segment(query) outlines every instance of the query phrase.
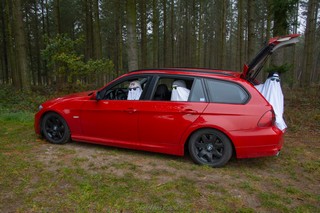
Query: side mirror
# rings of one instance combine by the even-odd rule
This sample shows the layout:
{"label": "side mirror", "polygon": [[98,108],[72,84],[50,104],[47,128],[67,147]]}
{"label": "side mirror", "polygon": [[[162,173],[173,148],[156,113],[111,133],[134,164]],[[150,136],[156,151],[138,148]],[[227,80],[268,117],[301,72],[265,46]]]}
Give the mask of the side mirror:
{"label": "side mirror", "polygon": [[95,94],[95,98],[97,101],[102,99],[101,96],[101,92],[99,91]]}
{"label": "side mirror", "polygon": [[90,96],[90,100],[96,100],[96,92],[93,92]]}
{"label": "side mirror", "polygon": [[101,100],[100,91],[96,92],[93,92],[91,95],[90,100],[98,100],[96,101]]}

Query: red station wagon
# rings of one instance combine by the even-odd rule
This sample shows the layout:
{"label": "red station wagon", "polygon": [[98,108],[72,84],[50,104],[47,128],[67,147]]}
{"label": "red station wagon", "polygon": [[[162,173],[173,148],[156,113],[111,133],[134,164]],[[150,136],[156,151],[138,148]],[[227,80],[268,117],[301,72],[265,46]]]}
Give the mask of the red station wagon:
{"label": "red station wagon", "polygon": [[253,60],[250,64],[245,65],[242,73],[238,72],[197,68],[174,68],[139,70],[130,72],[119,77],[97,91],[79,93],[47,101],[39,106],[39,110],[36,114],[34,126],[36,133],[43,136],[50,142],[56,144],[62,144],[67,142],[71,139],[75,141],[92,143],[183,156],[187,150],[195,163],[219,167],[225,165],[233,155],[238,158],[249,158],[278,155],[283,145],[283,132],[277,128],[274,122],[274,115],[273,108],[254,86],[257,83],[255,79],[267,58],[278,48],[296,43],[299,35],[272,38]]}

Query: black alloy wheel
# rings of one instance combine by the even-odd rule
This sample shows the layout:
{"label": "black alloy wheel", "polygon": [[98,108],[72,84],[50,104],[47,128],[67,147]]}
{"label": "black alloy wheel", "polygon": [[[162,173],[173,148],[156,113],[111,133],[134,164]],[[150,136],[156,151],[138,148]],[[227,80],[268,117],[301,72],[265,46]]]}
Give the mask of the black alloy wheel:
{"label": "black alloy wheel", "polygon": [[45,115],[42,120],[41,125],[41,129],[44,136],[50,143],[57,144],[62,144],[67,143],[70,139],[70,131],[68,126],[66,122],[61,116],[56,113],[51,112],[46,114]]}
{"label": "black alloy wheel", "polygon": [[230,159],[232,155],[232,147],[231,142],[228,137],[219,131],[212,129],[203,129],[194,133],[190,138],[188,145],[189,152],[192,159],[195,163],[202,165],[208,165],[214,167],[221,167],[225,165]]}

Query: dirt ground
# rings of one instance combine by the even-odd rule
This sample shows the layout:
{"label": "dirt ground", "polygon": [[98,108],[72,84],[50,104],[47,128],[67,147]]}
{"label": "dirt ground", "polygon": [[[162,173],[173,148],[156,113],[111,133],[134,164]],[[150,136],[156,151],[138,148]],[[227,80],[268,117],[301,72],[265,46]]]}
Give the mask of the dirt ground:
{"label": "dirt ground", "polygon": [[[271,209],[265,201],[264,195],[268,197],[269,192],[283,200],[281,203],[287,208],[276,208],[276,211],[286,211],[286,209],[293,210],[302,206],[312,206],[312,212],[315,208],[320,211],[320,175],[319,170],[320,161],[319,157],[320,151],[320,137],[316,134],[304,135],[291,133],[287,133],[285,137],[285,143],[281,154],[277,157],[273,157],[250,159],[233,159],[223,168],[217,169],[195,165],[188,156],[179,157],[146,152],[122,149],[90,144],[73,142],[62,146],[58,145],[53,145],[38,139],[38,144],[36,152],[39,160],[44,163],[49,171],[57,171],[61,166],[76,167],[80,167],[93,174],[100,173],[106,173],[120,177],[125,175],[130,171],[135,178],[147,181],[153,181],[156,187],[160,187],[170,182],[184,178],[188,180],[192,180],[201,193],[200,197],[204,198],[200,201],[201,209],[211,209],[210,203],[205,200],[208,196],[216,195],[224,197],[232,196],[236,201],[235,210],[240,206],[245,207],[258,212],[267,212]],[[271,197],[270,205],[274,202]]]}

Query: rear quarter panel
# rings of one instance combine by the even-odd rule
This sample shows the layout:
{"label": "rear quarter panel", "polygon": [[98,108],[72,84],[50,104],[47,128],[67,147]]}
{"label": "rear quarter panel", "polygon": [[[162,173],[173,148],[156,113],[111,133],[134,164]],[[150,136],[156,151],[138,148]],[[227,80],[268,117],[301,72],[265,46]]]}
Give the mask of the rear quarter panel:
{"label": "rear quarter panel", "polygon": [[209,103],[203,113],[193,124],[188,130],[184,136],[186,142],[192,133],[199,129],[206,128],[213,128],[219,130],[229,137],[233,144],[238,158],[254,157],[275,155],[278,150],[281,149],[283,141],[282,137],[283,133],[273,126],[267,127],[258,127],[258,122],[264,113],[272,109],[272,107],[252,85],[243,80],[239,79],[239,83],[250,93],[250,98],[248,102],[244,104],[233,104],[213,103]]}

